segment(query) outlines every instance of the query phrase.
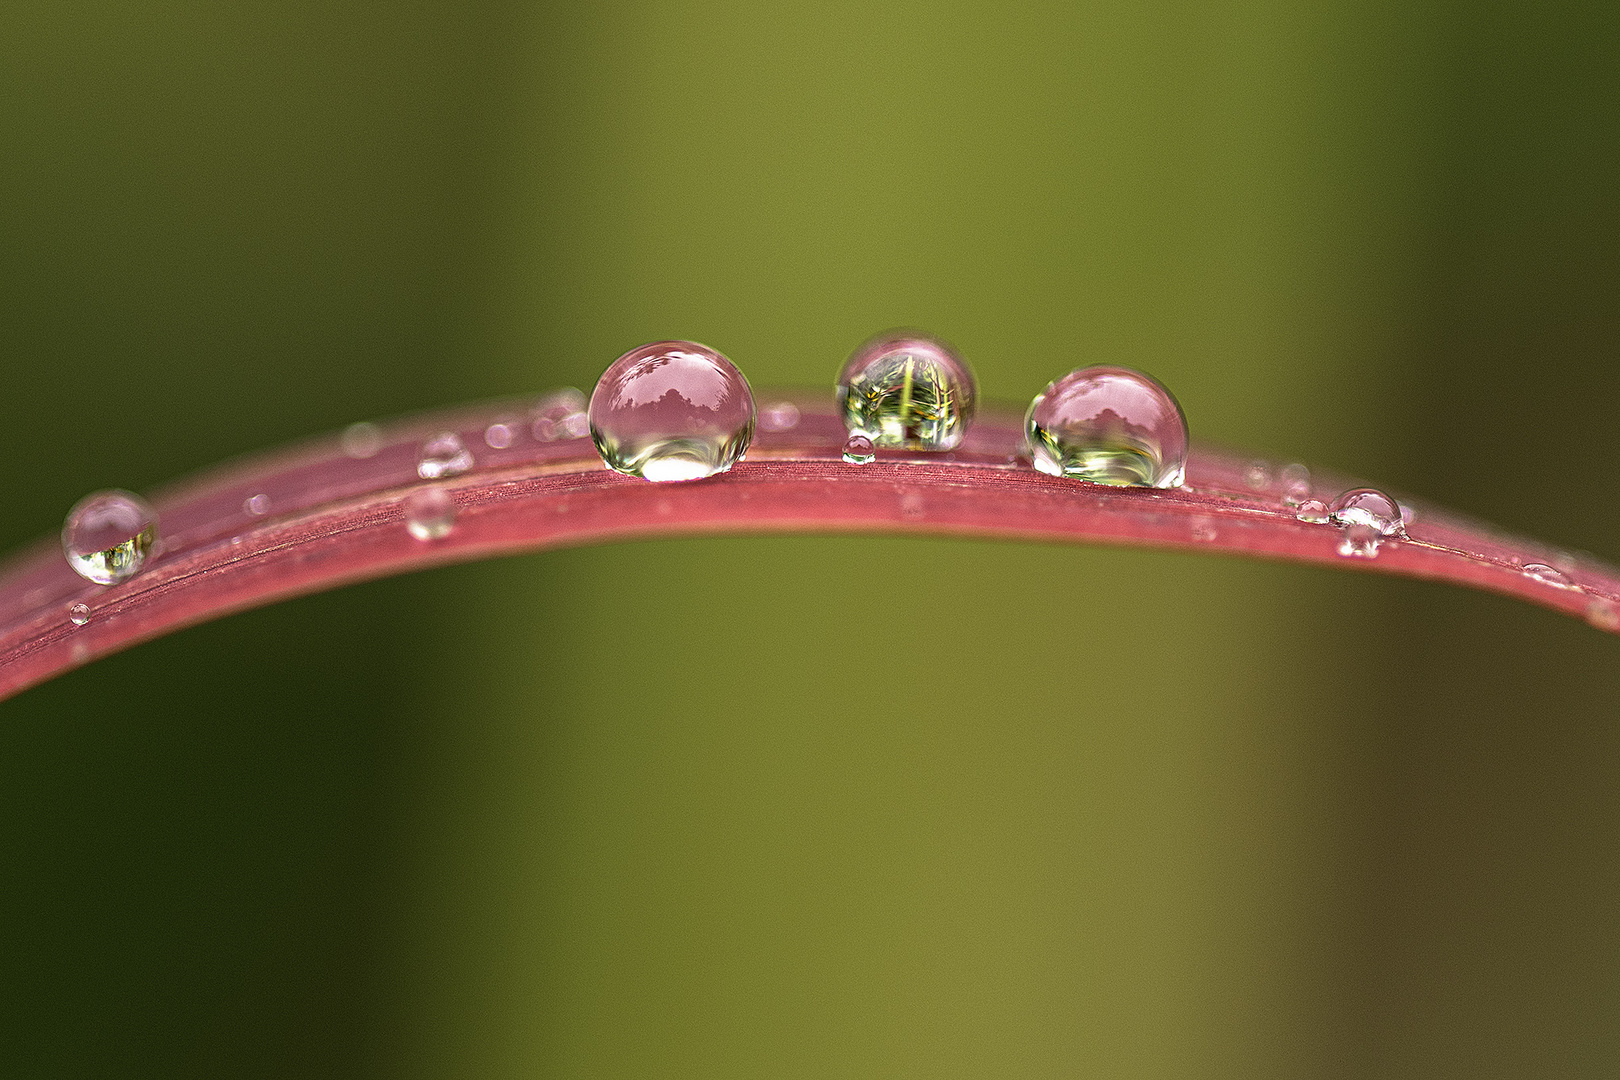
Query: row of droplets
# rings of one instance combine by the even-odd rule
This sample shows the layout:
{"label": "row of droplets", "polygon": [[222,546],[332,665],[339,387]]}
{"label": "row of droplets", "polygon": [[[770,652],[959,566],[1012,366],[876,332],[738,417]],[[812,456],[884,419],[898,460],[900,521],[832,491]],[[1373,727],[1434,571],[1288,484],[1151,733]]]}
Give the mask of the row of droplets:
{"label": "row of droplets", "polygon": [[[657,341],[626,352],[605,370],[589,400],[571,388],[547,396],[525,417],[502,418],[486,428],[483,440],[493,449],[507,449],[525,431],[538,442],[590,436],[605,463],[619,472],[653,482],[694,481],[727,471],[746,453],[756,429],[787,430],[798,424],[798,409],[785,401],[758,411],[750,385],[738,367],[717,350],[689,341]],[[1147,374],[1116,365],[1078,368],[1049,383],[1030,403],[1022,425],[1032,467],[1045,474],[1107,485],[1170,488],[1183,487],[1189,440],[1185,415],[1170,391]],[[881,448],[944,453],[960,447],[974,418],[978,388],[972,368],[950,345],[923,332],[899,331],[878,335],[858,347],[839,371],[835,392],[847,436],[842,455],[849,464],[869,464]],[[85,498],[70,511],[61,537],[68,562],[82,577],[105,586],[137,574],[157,546],[157,515],[144,501],[126,491],[106,491]],[[1375,488],[1354,488],[1327,502],[1314,497],[1308,469],[1289,464],[1280,473],[1282,496],[1301,522],[1331,524],[1343,530],[1338,550],[1345,557],[1375,558],[1382,543],[1406,538],[1405,516],[1399,502]],[[435,486],[412,491],[403,502],[405,525],[412,536],[425,543],[446,538],[454,528],[457,507],[450,493]],[[424,481],[451,478],[473,468],[474,456],[457,433],[445,431],[423,442],[416,472]],[[384,446],[381,428],[366,421],[346,428],[340,444],[351,458],[371,458]],[[1527,575],[1559,587],[1574,587],[1562,572],[1538,562],[1521,568]],[[1245,477],[1251,489],[1270,490],[1274,481],[1267,466],[1257,461]],[[244,502],[244,511],[256,517],[269,511],[269,498],[257,493]],[[76,624],[89,613],[80,603],[71,614]]]}

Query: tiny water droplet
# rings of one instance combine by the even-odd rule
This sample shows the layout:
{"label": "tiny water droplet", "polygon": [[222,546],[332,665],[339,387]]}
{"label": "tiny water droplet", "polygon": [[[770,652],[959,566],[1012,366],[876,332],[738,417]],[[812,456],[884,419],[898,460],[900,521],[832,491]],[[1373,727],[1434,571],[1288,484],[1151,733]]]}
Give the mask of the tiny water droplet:
{"label": "tiny water droplet", "polygon": [[791,430],[797,426],[801,418],[800,410],[792,402],[783,401],[769,404],[761,408],[759,415],[759,428],[764,431],[775,432]]}
{"label": "tiny water droplet", "polygon": [[961,444],[975,412],[977,389],[972,369],[949,345],[926,334],[913,331],[891,331],[868,340],[855,350],[840,370],[836,390],[844,425],[851,434],[865,436],[877,447],[933,451],[949,451]]}
{"label": "tiny water droplet", "polygon": [[1551,566],[1540,563],[1528,563],[1523,566],[1521,572],[1526,576],[1553,586],[1566,589],[1571,589],[1575,588],[1574,584],[1567,575]]}
{"label": "tiny water droplet", "polygon": [[1405,531],[1400,508],[1396,500],[1381,491],[1371,488],[1358,488],[1348,490],[1337,497],[1330,507],[1330,521],[1343,527],[1361,525],[1370,526],[1383,536],[1403,536]]}
{"label": "tiny water droplet", "polygon": [[1586,621],[1595,628],[1610,632],[1620,631],[1620,607],[1608,599],[1596,598],[1588,605],[1585,613]]}
{"label": "tiny water droplet", "polygon": [[850,436],[844,445],[842,453],[843,460],[848,463],[859,465],[871,464],[875,459],[875,450],[871,439],[863,435],[856,434]]}
{"label": "tiny water droplet", "polygon": [[655,482],[697,480],[728,470],[741,458],[752,440],[756,416],[754,399],[746,378],[724,355],[705,346],[685,341],[662,341],[645,345],[621,355],[601,376],[592,395],[588,412],[590,434],[605,463],[620,472]]}
{"label": "tiny water droplet", "polygon": [[1053,382],[1034,398],[1025,416],[1024,428],[1034,468],[1044,473],[1113,485],[1170,488],[1182,486],[1188,443],[1188,428],[1180,407],[1167,389],[1145,374],[1124,367],[1104,366],[1078,369]]}
{"label": "tiny water droplet", "polygon": [[1317,499],[1307,499],[1298,506],[1296,516],[1299,521],[1315,524],[1327,523],[1330,519],[1330,511],[1327,504]]}
{"label": "tiny water droplet", "polygon": [[421,449],[418,464],[418,475],[424,479],[436,479],[456,476],[469,470],[474,464],[473,456],[455,432],[443,432],[428,440]]}
{"label": "tiny water droplet", "polygon": [[362,421],[351,424],[341,434],[341,444],[345,454],[353,459],[366,459],[372,457],[382,448],[382,431],[375,423]]}
{"label": "tiny water droplet", "polygon": [[1251,490],[1262,492],[1269,489],[1272,482],[1271,471],[1267,462],[1258,460],[1250,463],[1245,470],[1245,483]]}
{"label": "tiny water droplet", "polygon": [[82,577],[99,584],[108,585],[126,580],[138,573],[157,543],[158,516],[142,499],[126,491],[110,490],[89,495],[75,505],[67,516],[62,533],[62,546],[69,565]]}
{"label": "tiny water droplet", "polygon": [[68,615],[71,623],[76,626],[83,626],[91,619],[91,611],[87,604],[81,602],[77,602],[70,605],[68,609]]}
{"label": "tiny water droplet", "polygon": [[245,513],[254,516],[262,516],[270,510],[270,499],[266,494],[258,493],[244,500],[243,508]]}
{"label": "tiny water droplet", "polygon": [[508,423],[496,422],[485,429],[484,438],[487,445],[494,449],[505,449],[512,445],[515,437],[513,429]]}
{"label": "tiny water droplet", "polygon": [[1313,491],[1309,469],[1302,464],[1292,463],[1283,468],[1280,475],[1282,485],[1284,500],[1288,505],[1297,507],[1312,497]]}
{"label": "tiny water droplet", "polygon": [[590,433],[586,398],[582,392],[572,387],[566,387],[542,397],[532,409],[532,434],[537,441],[548,442],[560,439],[582,438]]}
{"label": "tiny water droplet", "polygon": [[1353,524],[1346,527],[1338,549],[1339,555],[1348,557],[1377,558],[1382,533],[1374,526],[1367,524]]}
{"label": "tiny water droplet", "polygon": [[420,541],[431,541],[445,538],[452,532],[457,514],[457,508],[452,496],[441,488],[422,488],[411,493],[403,503],[407,529],[413,537]]}

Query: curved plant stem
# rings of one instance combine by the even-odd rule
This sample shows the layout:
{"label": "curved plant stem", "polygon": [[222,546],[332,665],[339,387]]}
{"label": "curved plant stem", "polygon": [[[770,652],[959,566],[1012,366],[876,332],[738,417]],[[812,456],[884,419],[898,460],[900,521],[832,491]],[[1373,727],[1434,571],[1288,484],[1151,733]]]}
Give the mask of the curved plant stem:
{"label": "curved plant stem", "polygon": [[[1373,558],[1354,556],[1337,526],[1301,522],[1281,495],[1278,464],[1197,446],[1189,461],[1183,490],[1115,488],[1038,474],[1024,456],[1019,414],[987,408],[958,452],[942,455],[883,453],[866,467],[841,461],[844,432],[828,395],[760,393],[764,421],[746,460],[724,475],[691,483],[651,484],[607,470],[587,438],[554,438],[525,401],[501,401],[403,421],[372,431],[373,447],[332,436],[220,468],[156,496],[162,527],[160,549],[136,578],[111,587],[94,586],[73,574],[54,542],[42,542],[0,568],[0,699],[88,661],[178,628],[292,596],[427,566],[511,553],[649,536],[786,533],[908,533],[1212,550],[1432,578],[1515,596],[1584,618],[1606,632],[1620,631],[1620,573],[1601,563],[1511,536],[1422,503],[1400,499],[1411,515],[1406,540],[1384,539]],[[420,541],[406,528],[404,501],[426,485],[445,489],[458,507],[454,528],[443,538]],[[461,475],[424,481],[417,474],[422,445],[442,432],[456,432],[477,463]],[[1314,497],[1329,500],[1351,481],[1318,474],[1312,480]]]}

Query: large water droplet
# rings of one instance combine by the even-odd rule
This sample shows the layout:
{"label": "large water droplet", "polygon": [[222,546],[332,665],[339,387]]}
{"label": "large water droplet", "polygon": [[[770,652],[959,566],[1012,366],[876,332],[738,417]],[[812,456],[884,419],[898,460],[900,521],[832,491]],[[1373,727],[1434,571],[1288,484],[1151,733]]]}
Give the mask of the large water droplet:
{"label": "large water droplet", "polygon": [[106,585],[124,581],[138,573],[156,543],[158,519],[156,514],[141,498],[125,491],[111,490],[93,494],[78,502],[67,515],[62,534],[62,546],[69,564],[81,576],[96,583]]}
{"label": "large water droplet", "polygon": [[935,451],[949,451],[961,444],[975,412],[977,387],[971,368],[950,346],[926,334],[912,331],[895,331],[872,338],[855,351],[840,370],[836,391],[845,427],[853,435],[865,436],[877,447]]}
{"label": "large water droplet", "polygon": [[676,481],[701,479],[730,469],[748,448],[754,432],[756,411],[752,393],[746,378],[723,354],[702,345],[684,341],[661,341],[642,346],[619,357],[600,377],[589,403],[590,434],[605,463],[618,471],[652,481]]}
{"label": "large water droplet", "polygon": [[1041,472],[1113,485],[1175,487],[1182,485],[1188,445],[1188,428],[1181,409],[1169,391],[1150,376],[1124,367],[1099,366],[1075,370],[1048,385],[1030,404],[1024,425],[1034,467]]}
{"label": "large water droplet", "polygon": [[863,435],[856,434],[850,436],[844,445],[842,455],[844,461],[852,464],[863,465],[872,463],[875,459],[875,450],[871,439]]}
{"label": "large water droplet", "polygon": [[443,432],[427,441],[422,447],[418,462],[418,475],[424,479],[436,479],[456,476],[469,470],[474,465],[474,458],[455,432]]}
{"label": "large water droplet", "polygon": [[1522,574],[1534,579],[1560,588],[1571,589],[1575,588],[1574,583],[1567,575],[1551,566],[1540,563],[1528,563],[1522,567]]}
{"label": "large water droplet", "polygon": [[457,510],[453,497],[447,492],[439,488],[425,488],[411,493],[405,500],[404,509],[407,529],[416,540],[427,541],[442,539],[450,534],[454,526]]}
{"label": "large water droplet", "polygon": [[1360,525],[1372,527],[1381,536],[1404,536],[1405,530],[1399,504],[1390,496],[1374,488],[1355,488],[1347,491],[1338,496],[1330,506],[1330,519],[1334,524],[1346,527]]}

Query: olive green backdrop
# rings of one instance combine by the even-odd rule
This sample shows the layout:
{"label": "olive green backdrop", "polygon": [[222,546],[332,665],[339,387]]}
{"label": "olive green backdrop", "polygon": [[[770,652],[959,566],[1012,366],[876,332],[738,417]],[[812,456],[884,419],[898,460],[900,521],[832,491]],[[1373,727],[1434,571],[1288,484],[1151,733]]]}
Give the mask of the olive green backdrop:
{"label": "olive green backdrop", "polygon": [[[132,650],[0,704],[0,1074],[22,1076],[783,1077],[1612,1077],[1620,1061],[1620,653],[1615,640],[1538,609],[1437,586],[1285,566],[1139,552],[885,539],[792,538],[648,543],[519,558],[375,583],[235,617]],[[963,348],[989,396],[1019,402],[1071,366],[1109,361],[1147,368],[1176,390],[1196,435],[1361,473],[1569,546],[1620,559],[1620,367],[1620,17],[1613,5],[1332,2],[754,5],[708,1],[539,6],[424,1],[388,4],[55,3],[0,16],[0,549],[46,534],[88,489],[153,487],[188,470],[357,419],[592,380],[617,353],[651,338],[692,337],[727,351],[756,384],[826,384],[854,343],[895,323],[929,327]]]}

